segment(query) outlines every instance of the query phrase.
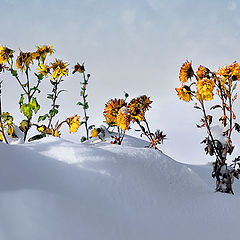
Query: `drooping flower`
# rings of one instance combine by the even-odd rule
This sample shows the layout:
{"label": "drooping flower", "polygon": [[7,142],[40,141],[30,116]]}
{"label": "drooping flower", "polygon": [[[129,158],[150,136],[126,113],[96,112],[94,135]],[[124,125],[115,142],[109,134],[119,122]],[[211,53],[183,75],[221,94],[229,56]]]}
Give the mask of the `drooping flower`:
{"label": "drooping flower", "polygon": [[55,59],[55,62],[53,63],[51,63],[51,67],[53,70],[53,74],[52,72],[51,79],[52,79],[56,81],[61,77],[66,76],[64,75],[68,75],[68,71],[67,66],[68,64],[63,62],[62,60]]}
{"label": "drooping flower", "polygon": [[150,105],[152,102],[149,97],[148,97],[144,95],[137,98],[132,99],[128,106],[129,110],[129,114],[132,121],[134,122],[136,120],[140,121],[140,122],[144,120],[145,116],[145,112],[150,108]]}
{"label": "drooping flower", "polygon": [[84,64],[80,65],[78,62],[74,67],[74,69],[72,73],[73,75],[76,71],[77,72],[83,73],[85,70]]}
{"label": "drooping flower", "polygon": [[76,115],[73,116],[68,118],[67,119],[67,123],[69,126],[69,131],[70,133],[75,132],[78,130],[80,123],[79,124],[79,119],[80,117]]}
{"label": "drooping flower", "polygon": [[34,52],[35,59],[40,59],[42,63],[44,63],[46,56],[49,53],[51,55],[53,54],[55,50],[53,48],[50,44],[48,45],[37,46],[37,49],[35,53]]}
{"label": "drooping flower", "polygon": [[197,71],[197,75],[199,79],[204,79],[202,78],[208,77],[210,71],[209,70],[209,69],[200,65]]}
{"label": "drooping flower", "polygon": [[39,70],[39,73],[43,75],[43,76],[47,76],[48,73],[50,73],[50,67],[46,65],[42,64],[40,64],[40,68],[36,70]]}
{"label": "drooping flower", "polygon": [[100,131],[96,128],[94,128],[91,132],[91,138],[96,138],[98,135]]}
{"label": "drooping flower", "polygon": [[230,66],[231,72],[231,76],[233,80],[240,80],[240,67],[238,63],[236,62],[235,62],[231,65]]}
{"label": "drooping flower", "polygon": [[181,100],[188,102],[191,100],[192,100],[192,93],[190,87],[189,87],[185,85],[181,87],[174,89],[176,90],[178,95]]}
{"label": "drooping flower", "polygon": [[204,100],[208,101],[213,99],[213,89],[215,84],[213,80],[207,78],[203,78],[203,79],[197,81],[197,96],[196,96],[200,101]]}
{"label": "drooping flower", "polygon": [[130,120],[128,113],[128,108],[125,106],[123,106],[119,111],[117,117],[117,125],[121,130],[125,131],[129,128]]}
{"label": "drooping flower", "polygon": [[28,67],[29,69],[30,64],[33,64],[34,57],[32,53],[30,52],[23,52],[21,51],[16,61],[16,67],[22,71],[27,69]]}
{"label": "drooping flower", "polygon": [[3,47],[1,44],[0,49],[0,63],[4,63],[9,61],[10,58],[13,58],[13,53],[14,51],[6,47]]}
{"label": "drooping flower", "polygon": [[108,125],[112,126],[116,126],[117,124],[117,119],[118,111],[124,106],[126,106],[126,102],[122,99],[116,99],[116,98],[108,101],[105,106],[104,113],[103,113],[105,117],[106,121],[105,121]]}
{"label": "drooping flower", "polygon": [[184,83],[188,81],[188,78],[189,80],[192,76],[193,78],[194,73],[191,65],[191,62],[187,61],[182,65],[182,66],[180,70],[179,78],[182,83]]}

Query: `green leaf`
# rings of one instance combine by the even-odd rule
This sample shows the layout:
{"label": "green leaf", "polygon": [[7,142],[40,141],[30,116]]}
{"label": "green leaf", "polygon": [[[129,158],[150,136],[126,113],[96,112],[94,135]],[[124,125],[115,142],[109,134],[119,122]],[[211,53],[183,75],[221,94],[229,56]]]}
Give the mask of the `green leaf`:
{"label": "green leaf", "polygon": [[19,101],[19,105],[22,106],[23,105],[24,95],[25,94],[21,94],[20,100]]}
{"label": "green leaf", "polygon": [[82,102],[78,102],[77,105],[82,106],[84,104]]}
{"label": "green leaf", "polygon": [[39,134],[32,137],[27,140],[30,142],[36,140],[42,139],[42,138],[46,137],[46,134],[42,133],[43,134]]}
{"label": "green leaf", "polygon": [[81,139],[81,142],[85,142],[87,139],[84,135]]}
{"label": "green leaf", "polygon": [[48,93],[47,98],[52,99],[53,99],[53,94],[49,94]]}
{"label": "green leaf", "polygon": [[30,105],[31,104],[23,104],[20,108],[20,110],[24,115],[25,116],[29,119],[31,119],[32,115],[32,109]]}
{"label": "green leaf", "polygon": [[88,130],[90,130],[94,128],[96,126],[94,125],[90,125],[88,128]]}
{"label": "green leaf", "polygon": [[89,107],[87,102],[83,105],[83,109],[88,109]]}
{"label": "green leaf", "polygon": [[17,71],[12,69],[11,72],[12,76],[17,77],[18,76]]}
{"label": "green leaf", "polygon": [[33,98],[31,102],[29,103],[30,107],[34,110],[35,114],[37,113],[40,108],[40,106],[37,101],[36,98]]}
{"label": "green leaf", "polygon": [[38,122],[43,121],[47,118],[49,118],[49,116],[50,115],[46,114],[42,116],[39,116],[38,121]]}
{"label": "green leaf", "polygon": [[44,77],[44,75],[40,73],[41,74],[38,74],[34,73],[35,75],[38,79],[40,82]]}
{"label": "green leaf", "polygon": [[53,117],[58,113],[58,110],[56,109],[51,109],[49,112],[50,116]]}

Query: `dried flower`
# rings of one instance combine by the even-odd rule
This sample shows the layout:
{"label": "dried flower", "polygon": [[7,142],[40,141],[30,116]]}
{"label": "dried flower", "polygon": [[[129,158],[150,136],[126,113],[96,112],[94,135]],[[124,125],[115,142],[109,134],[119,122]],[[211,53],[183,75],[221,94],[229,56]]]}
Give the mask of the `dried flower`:
{"label": "dried flower", "polygon": [[179,78],[182,83],[184,83],[188,81],[188,78],[189,80],[192,76],[193,78],[194,73],[191,65],[191,62],[187,61],[182,65],[182,66],[180,70]]}
{"label": "dried flower", "polygon": [[192,95],[190,87],[186,86],[185,84],[184,86],[177,88],[174,89],[176,90],[178,95],[181,100],[188,102],[191,100],[192,100]]}
{"label": "dried flower", "polygon": [[39,73],[43,75],[43,76],[47,76],[48,73],[50,73],[50,67],[46,65],[42,64],[40,64],[40,68],[36,70],[39,70]]}
{"label": "dried flower", "polygon": [[200,101],[204,100],[208,101],[213,99],[213,91],[214,85],[215,85],[213,80],[207,78],[203,78],[205,79],[199,80],[197,82],[197,96],[196,96]]}
{"label": "dried flower", "polygon": [[210,73],[209,69],[200,65],[197,71],[197,75],[199,79],[202,79],[209,76],[209,71]]}
{"label": "dried flower", "polygon": [[76,71],[77,72],[83,73],[85,70],[85,68],[83,64],[81,66],[78,62],[74,67],[74,69],[72,73],[73,75]]}
{"label": "dried flower", "polygon": [[108,101],[105,106],[104,113],[103,113],[105,117],[106,121],[107,124],[111,126],[116,126],[117,124],[117,119],[118,111],[124,106],[126,106],[126,102],[122,99],[116,99],[116,98]]}
{"label": "dried flower", "polygon": [[0,64],[3,63],[8,62],[10,58],[13,58],[13,53],[14,51],[6,47],[0,46]]}
{"label": "dried flower", "polygon": [[129,122],[128,108],[125,106],[123,106],[119,111],[117,117],[117,125],[120,129],[124,131],[128,129],[129,128],[130,120]]}
{"label": "dried flower", "polygon": [[80,117],[76,115],[75,115],[71,117],[70,116],[67,120],[67,124],[69,125],[69,130],[70,134],[72,132],[76,132],[78,130],[80,123],[79,124],[79,119]]}
{"label": "dried flower", "polygon": [[50,44],[48,45],[37,46],[37,51],[33,53],[34,55],[34,59],[40,59],[42,63],[44,63],[46,56],[49,53],[51,55],[53,54],[55,50],[53,48]]}
{"label": "dried flower", "polygon": [[34,55],[30,52],[25,52],[27,53],[21,52],[20,53],[16,61],[16,67],[22,71],[27,69],[28,67],[29,69],[30,64],[33,64]]}

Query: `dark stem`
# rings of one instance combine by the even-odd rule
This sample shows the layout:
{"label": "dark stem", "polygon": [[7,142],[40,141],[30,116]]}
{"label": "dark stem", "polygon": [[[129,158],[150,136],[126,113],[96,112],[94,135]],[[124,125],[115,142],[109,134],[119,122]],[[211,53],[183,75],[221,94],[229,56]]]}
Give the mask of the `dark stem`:
{"label": "dark stem", "polygon": [[85,122],[84,122],[86,130],[87,138],[88,141],[89,139],[89,134],[87,120],[88,122],[87,115],[85,107],[87,102],[86,99],[86,94],[85,96],[86,90],[87,81],[84,70],[83,72],[83,80],[84,78],[83,87],[83,102],[84,106],[83,104],[84,116]]}
{"label": "dark stem", "polygon": [[[58,97],[57,92],[59,82],[57,80],[54,85],[53,91],[54,95],[52,101],[53,102],[52,105],[52,110],[54,110],[56,105],[57,95]],[[48,124],[48,128],[50,128],[52,121],[52,120],[54,116],[50,114],[49,122]]]}
{"label": "dark stem", "polygon": [[2,81],[0,81],[0,121],[2,133],[4,139],[7,145],[8,143],[4,130],[4,127],[2,121],[2,116],[1,118],[2,114],[2,100],[1,102],[2,96]]}

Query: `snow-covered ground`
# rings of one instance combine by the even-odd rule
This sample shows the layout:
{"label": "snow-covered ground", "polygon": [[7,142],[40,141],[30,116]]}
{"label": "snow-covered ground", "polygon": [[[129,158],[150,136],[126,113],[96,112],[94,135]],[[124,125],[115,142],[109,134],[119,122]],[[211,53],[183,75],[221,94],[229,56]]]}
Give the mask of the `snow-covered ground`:
{"label": "snow-covered ground", "polygon": [[186,240],[219,239],[229,239],[238,237],[238,231],[240,211],[240,190],[239,183],[235,182],[234,187],[235,195],[214,193],[214,181],[211,177],[211,165],[193,166],[179,163],[161,152],[145,148],[146,143],[142,140],[127,136],[124,140],[122,146],[105,143],[92,144],[88,143],[81,144],[73,143],[56,138],[50,137],[32,143],[15,145],[6,145],[0,142],[0,240],[157,240],[182,239]]}

